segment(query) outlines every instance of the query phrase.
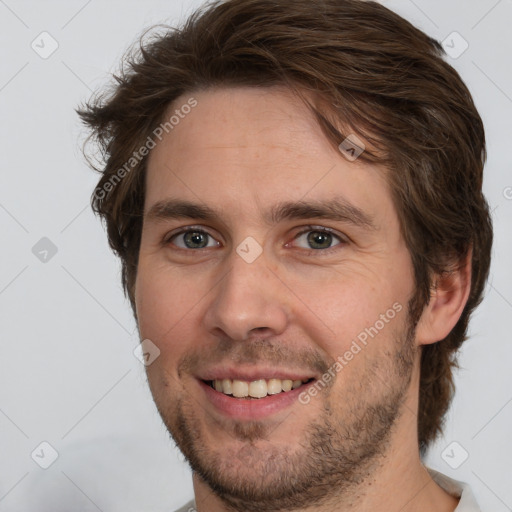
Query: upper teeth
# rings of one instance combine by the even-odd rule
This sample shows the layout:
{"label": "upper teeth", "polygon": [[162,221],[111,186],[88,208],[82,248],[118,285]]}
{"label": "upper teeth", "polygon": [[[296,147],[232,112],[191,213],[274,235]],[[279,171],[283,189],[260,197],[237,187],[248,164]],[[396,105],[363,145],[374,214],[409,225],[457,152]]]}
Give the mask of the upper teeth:
{"label": "upper teeth", "polygon": [[261,398],[266,396],[288,391],[297,388],[306,381],[299,380],[279,379],[262,379],[249,382],[233,379],[213,380],[213,388],[217,391],[240,398],[246,397]]}

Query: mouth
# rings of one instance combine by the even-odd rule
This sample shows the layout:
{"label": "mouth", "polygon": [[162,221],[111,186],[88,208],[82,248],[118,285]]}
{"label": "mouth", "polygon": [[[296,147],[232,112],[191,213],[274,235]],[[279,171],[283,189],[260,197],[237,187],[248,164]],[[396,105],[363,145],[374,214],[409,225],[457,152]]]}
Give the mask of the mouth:
{"label": "mouth", "polygon": [[229,418],[235,421],[272,421],[278,414],[297,406],[300,402],[300,396],[317,381],[318,377],[312,371],[286,368],[273,368],[261,366],[243,367],[221,367],[205,369],[202,375],[196,377],[203,395],[205,406],[214,415],[218,415]]}
{"label": "mouth", "polygon": [[249,381],[225,378],[220,379],[202,381],[211,388],[218,392],[233,398],[249,400],[259,400],[270,396],[286,394],[303,386],[312,382],[314,378],[299,380],[273,378],[269,379],[260,379]]}

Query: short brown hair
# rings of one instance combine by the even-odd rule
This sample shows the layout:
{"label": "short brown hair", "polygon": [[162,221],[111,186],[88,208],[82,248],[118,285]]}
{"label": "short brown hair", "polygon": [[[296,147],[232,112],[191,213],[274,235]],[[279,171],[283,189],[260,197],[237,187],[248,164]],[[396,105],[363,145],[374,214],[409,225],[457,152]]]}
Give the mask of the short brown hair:
{"label": "short brown hair", "polygon": [[[442,430],[444,418],[454,392],[452,369],[456,365],[456,352],[465,339],[471,311],[480,303],[488,274],[493,233],[488,206],[482,192],[483,167],[486,158],[484,128],[470,94],[457,72],[443,60],[442,46],[396,14],[376,2],[357,0],[219,0],[195,12],[180,29],[169,28],[147,40],[141,39],[140,47],[128,56],[113,91],[90,101],[78,111],[102,151],[101,177],[92,198],[92,208],[106,223],[110,245],[122,262],[122,283],[134,309],[134,290],[143,218],[146,156],[126,171],[126,163],[152,135],[172,102],[183,95],[214,87],[286,85],[302,97],[316,98],[315,104],[308,103],[329,140],[336,148],[345,137],[344,126],[369,143],[361,158],[381,163],[385,169],[404,238],[411,255],[415,276],[416,292],[409,305],[410,314],[416,321],[429,300],[435,276],[451,271],[471,251],[471,288],[469,298],[458,323],[446,338],[422,349],[418,423],[418,438],[422,454]],[[124,165],[123,180],[112,182]]]}

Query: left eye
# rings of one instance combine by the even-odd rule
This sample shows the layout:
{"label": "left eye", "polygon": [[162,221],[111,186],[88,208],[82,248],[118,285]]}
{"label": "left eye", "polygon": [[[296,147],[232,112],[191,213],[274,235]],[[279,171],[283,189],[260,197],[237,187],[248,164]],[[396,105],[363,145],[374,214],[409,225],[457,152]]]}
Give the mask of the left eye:
{"label": "left eye", "polygon": [[[298,245],[304,248],[317,250],[322,249],[328,249],[335,245],[339,245],[343,240],[338,236],[328,231],[316,229],[317,230],[309,230],[301,233],[293,240],[299,241],[304,245]],[[332,243],[337,241],[337,243]]]}
{"label": "left eye", "polygon": [[201,249],[209,247],[214,247],[219,245],[211,235],[206,232],[199,230],[187,230],[172,236],[167,242],[171,242],[178,247],[184,249]]}

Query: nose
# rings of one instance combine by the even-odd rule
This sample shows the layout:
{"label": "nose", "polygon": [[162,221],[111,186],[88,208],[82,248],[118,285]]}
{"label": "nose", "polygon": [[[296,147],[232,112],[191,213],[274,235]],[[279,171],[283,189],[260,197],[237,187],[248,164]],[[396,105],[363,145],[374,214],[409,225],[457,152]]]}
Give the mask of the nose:
{"label": "nose", "polygon": [[290,295],[286,287],[268,265],[264,252],[253,263],[247,263],[234,251],[230,257],[228,269],[224,276],[212,291],[212,298],[203,320],[207,331],[217,336],[243,342],[256,334],[260,338],[277,336],[286,329],[289,319],[289,305]]}

